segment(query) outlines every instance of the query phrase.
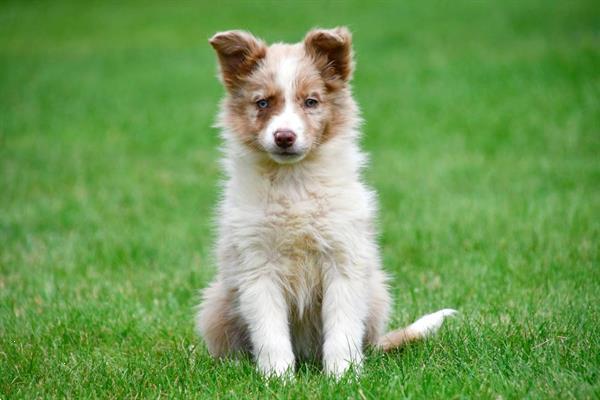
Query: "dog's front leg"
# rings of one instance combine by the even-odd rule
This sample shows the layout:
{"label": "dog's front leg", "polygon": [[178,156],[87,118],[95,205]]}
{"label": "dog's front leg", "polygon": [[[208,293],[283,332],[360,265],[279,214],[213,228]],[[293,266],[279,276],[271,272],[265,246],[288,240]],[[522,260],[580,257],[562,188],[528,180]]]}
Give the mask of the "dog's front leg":
{"label": "dog's front leg", "polygon": [[368,309],[364,281],[356,276],[349,276],[335,269],[334,269],[327,273],[324,290],[322,313],[324,332],[323,361],[325,372],[336,377],[340,377],[353,365],[358,369],[361,365],[363,356],[362,349],[365,331],[365,321]]}
{"label": "dog's front leg", "polygon": [[281,376],[293,370],[294,362],[294,356],[291,343],[288,319],[287,305],[281,288],[272,277],[262,276],[245,285],[240,290],[240,311],[248,327],[254,355],[259,370],[266,375],[272,375]]}

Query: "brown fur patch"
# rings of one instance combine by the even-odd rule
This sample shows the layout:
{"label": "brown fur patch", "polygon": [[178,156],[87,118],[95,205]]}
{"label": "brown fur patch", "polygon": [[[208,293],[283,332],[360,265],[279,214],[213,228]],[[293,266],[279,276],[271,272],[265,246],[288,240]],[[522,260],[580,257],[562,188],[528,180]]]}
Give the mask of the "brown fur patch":
{"label": "brown fur patch", "polygon": [[387,352],[401,347],[409,343],[423,339],[422,335],[412,330],[407,328],[395,330],[390,332],[381,337],[378,344],[378,347]]}
{"label": "brown fur patch", "polygon": [[202,307],[199,313],[197,322],[198,328],[204,337],[209,353],[215,357],[224,357],[232,355],[238,352],[246,352],[250,351],[250,346],[248,338],[242,322],[236,314],[235,309],[235,298],[237,295],[236,290],[226,288],[220,280],[217,280],[204,290],[203,297]]}
{"label": "brown fur patch", "polygon": [[328,105],[331,111],[328,121],[323,133],[323,143],[339,134],[341,134],[344,130],[357,124],[359,120],[359,111],[357,106],[350,93],[349,88],[342,88],[337,91],[328,93]]}
{"label": "brown fur patch", "polygon": [[[256,137],[259,132],[265,128],[271,118],[279,113],[282,109],[284,105],[283,94],[274,84],[274,80],[263,76],[253,76],[247,78],[247,82],[238,90],[227,98],[225,105],[226,109],[226,118],[225,122],[228,127],[238,134],[244,143],[252,147],[256,147]],[[269,101],[269,106],[265,109],[258,109],[256,102],[261,99],[265,99]]]}

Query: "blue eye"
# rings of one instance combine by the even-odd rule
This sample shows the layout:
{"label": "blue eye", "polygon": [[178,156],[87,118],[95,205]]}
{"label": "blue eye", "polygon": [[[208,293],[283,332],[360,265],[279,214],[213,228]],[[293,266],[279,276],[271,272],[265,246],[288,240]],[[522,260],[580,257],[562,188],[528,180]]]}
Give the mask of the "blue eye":
{"label": "blue eye", "polygon": [[304,103],[307,108],[313,108],[317,106],[319,102],[316,99],[312,98],[307,98]]}
{"label": "blue eye", "polygon": [[257,100],[256,104],[259,109],[265,109],[269,106],[269,102],[265,99],[262,99],[258,101]]}

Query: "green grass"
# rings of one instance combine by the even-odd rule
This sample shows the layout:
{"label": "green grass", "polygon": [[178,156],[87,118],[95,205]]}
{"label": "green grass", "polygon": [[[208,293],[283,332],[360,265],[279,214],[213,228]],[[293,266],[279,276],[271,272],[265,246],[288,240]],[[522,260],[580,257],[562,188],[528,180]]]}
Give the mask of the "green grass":
{"label": "green grass", "polygon": [[[600,398],[600,9],[596,1],[529,1],[484,2],[297,3],[216,3],[2,2],[0,6],[0,398],[69,397],[209,397],[240,398],[262,396],[309,398]],[[336,383],[322,376],[315,366],[302,365],[294,383],[261,380],[248,360],[237,364],[211,360],[193,329],[193,310],[199,291],[213,276],[211,214],[218,197],[218,136],[211,126],[222,90],[215,77],[216,62],[206,39],[215,31],[242,26],[269,40],[298,41],[309,27],[348,24],[354,32],[358,65],[354,87],[366,120],[363,144],[372,157],[365,179],[379,191],[381,244],[386,268],[393,276],[393,326],[406,324],[421,314],[443,307],[457,307],[463,315],[449,322],[437,338],[390,355],[370,354],[361,377]]]}

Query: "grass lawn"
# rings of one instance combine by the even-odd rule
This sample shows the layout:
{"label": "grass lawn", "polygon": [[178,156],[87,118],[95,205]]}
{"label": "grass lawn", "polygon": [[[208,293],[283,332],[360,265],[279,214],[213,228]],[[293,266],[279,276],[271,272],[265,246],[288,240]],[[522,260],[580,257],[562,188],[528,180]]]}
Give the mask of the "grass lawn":
{"label": "grass lawn", "polygon": [[[0,398],[252,397],[308,398],[599,398],[600,392],[600,8],[595,1],[525,1],[515,2],[440,1],[314,3],[208,2],[201,4],[160,2],[1,2],[0,7]],[[353,87],[366,119],[363,144],[372,157],[365,178],[380,194],[380,241],[386,268],[392,274],[395,303],[391,326],[404,325],[422,314],[445,307],[458,308],[462,316],[448,322],[438,337],[389,355],[369,354],[362,376],[337,383],[322,376],[316,366],[302,365],[293,384],[262,380],[248,360],[238,364],[211,360],[192,326],[198,291],[214,276],[212,211],[218,198],[218,134],[211,126],[223,90],[216,79],[216,61],[207,39],[214,31],[243,27],[268,40],[298,41],[310,27],[346,24],[354,31],[358,66]]]}

